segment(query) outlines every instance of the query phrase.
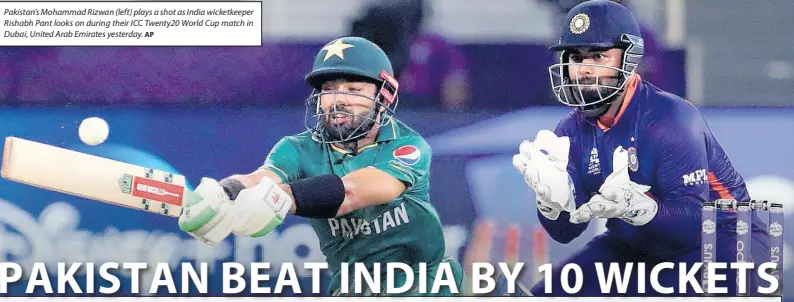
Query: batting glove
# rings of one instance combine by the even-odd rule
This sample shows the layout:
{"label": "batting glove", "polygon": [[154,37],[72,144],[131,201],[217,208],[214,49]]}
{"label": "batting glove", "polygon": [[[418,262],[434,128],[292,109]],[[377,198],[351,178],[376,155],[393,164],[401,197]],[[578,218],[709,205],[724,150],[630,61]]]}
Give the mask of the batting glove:
{"label": "batting glove", "polygon": [[240,224],[233,229],[234,234],[241,236],[260,237],[268,234],[274,230],[277,226],[281,225],[292,207],[293,202],[292,197],[277,184],[267,177],[264,177],[256,186],[242,190],[240,192],[234,201],[232,211],[237,218]]}
{"label": "batting glove", "polygon": [[184,209],[178,220],[178,224],[181,230],[186,232],[196,239],[213,246],[222,241],[229,236],[237,224],[235,216],[229,214],[232,207],[232,203],[220,184],[215,180],[211,178],[202,178],[201,183],[197,187],[190,195],[187,201]]}

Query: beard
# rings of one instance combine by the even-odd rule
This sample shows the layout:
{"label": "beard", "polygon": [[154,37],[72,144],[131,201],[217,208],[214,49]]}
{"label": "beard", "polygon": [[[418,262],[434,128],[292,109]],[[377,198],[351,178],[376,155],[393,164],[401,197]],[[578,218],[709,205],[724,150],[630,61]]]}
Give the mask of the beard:
{"label": "beard", "polygon": [[[369,131],[374,123],[374,120],[370,117],[371,113],[370,112],[360,115],[352,113],[349,109],[343,108],[337,108],[330,113],[323,114],[322,125],[323,131],[327,138],[337,141],[344,141],[354,136],[357,136],[362,133]],[[337,113],[342,116],[342,120],[338,122],[335,121]]]}
{"label": "beard", "polygon": [[581,104],[588,104],[613,98],[609,96],[614,94],[618,91],[617,87],[619,83],[619,78],[615,76],[611,77],[601,77],[597,82],[595,78],[587,78],[581,79],[577,84],[581,87],[571,87],[571,92],[576,100]]}

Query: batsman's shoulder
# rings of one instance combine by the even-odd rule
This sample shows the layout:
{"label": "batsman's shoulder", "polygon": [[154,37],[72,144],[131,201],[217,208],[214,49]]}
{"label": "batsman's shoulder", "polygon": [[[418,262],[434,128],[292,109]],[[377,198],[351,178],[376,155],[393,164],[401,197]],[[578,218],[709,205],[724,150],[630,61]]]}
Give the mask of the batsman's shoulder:
{"label": "batsman's shoulder", "polygon": [[313,141],[311,132],[308,130],[305,131],[285,136],[284,139],[288,139],[296,142]]}
{"label": "batsman's shoulder", "polygon": [[407,125],[395,119],[393,122],[396,131],[394,133],[395,139],[394,141],[399,145],[411,144],[427,152],[431,151],[430,145],[426,141],[424,137],[418,132]]}
{"label": "batsman's shoulder", "polygon": [[278,140],[272,148],[268,157],[274,156],[274,154],[284,155],[285,154],[296,154],[306,150],[305,149],[315,143],[308,132],[303,132],[305,133],[300,133],[291,135],[287,135]]}
{"label": "batsman's shoulder", "polygon": [[311,132],[307,131],[302,132],[285,136],[280,139],[281,142],[287,142],[291,144],[296,147],[299,146],[305,146],[312,143],[317,143],[313,140]]}

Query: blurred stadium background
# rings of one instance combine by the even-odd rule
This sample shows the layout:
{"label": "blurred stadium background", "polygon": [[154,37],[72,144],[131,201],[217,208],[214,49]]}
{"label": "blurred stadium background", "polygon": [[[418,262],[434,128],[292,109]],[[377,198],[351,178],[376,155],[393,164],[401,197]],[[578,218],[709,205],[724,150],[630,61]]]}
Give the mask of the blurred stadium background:
{"label": "blurred stadium background", "polygon": [[[301,81],[321,45],[333,38],[350,34],[369,37],[388,52],[400,74],[402,98],[396,116],[424,134],[434,149],[432,198],[444,221],[449,256],[465,261],[521,261],[530,264],[556,262],[605,229],[602,222],[593,222],[585,235],[566,246],[549,241],[537,222],[533,198],[509,160],[521,141],[546,128],[553,128],[566,111],[552,96],[547,68],[557,57],[546,48],[555,41],[561,14],[579,0],[265,0],[263,18],[264,45],[260,47],[0,47],[0,134],[18,136],[186,175],[192,184],[202,177],[222,178],[230,174],[247,172],[259,166],[278,138],[304,130],[304,105],[310,89]],[[748,183],[753,197],[785,203],[789,219],[794,205],[794,143],[789,132],[794,130],[794,36],[789,27],[793,1],[683,0],[623,0],[641,19],[648,54],[641,68],[642,76],[663,89],[687,98],[702,109],[715,133]],[[300,219],[291,219],[274,234],[258,240],[234,238],[215,248],[204,247],[178,231],[174,220],[35,189],[0,179],[0,261],[37,262],[83,261],[154,262],[209,261],[218,269],[221,261],[323,262],[314,234]],[[82,146],[77,137],[78,122],[88,116],[101,116],[111,124],[111,136],[107,143],[97,147]],[[791,233],[786,236],[786,277],[791,278]],[[537,277],[530,273],[523,275],[525,284],[533,285]],[[221,293],[220,279],[211,283],[211,293]],[[11,293],[23,294],[24,287],[11,287]]]}

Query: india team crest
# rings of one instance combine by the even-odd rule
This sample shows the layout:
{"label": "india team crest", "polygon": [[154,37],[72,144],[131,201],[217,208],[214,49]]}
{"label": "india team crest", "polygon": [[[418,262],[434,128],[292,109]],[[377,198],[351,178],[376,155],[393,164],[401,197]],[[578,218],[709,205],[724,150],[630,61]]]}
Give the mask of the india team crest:
{"label": "india team crest", "polygon": [[420,151],[415,146],[409,145],[400,147],[393,152],[393,156],[402,163],[406,165],[412,165],[416,164],[419,160],[421,155]]}
{"label": "india team crest", "polygon": [[638,166],[639,166],[637,153],[636,148],[632,146],[628,148],[629,158],[629,167],[631,171],[636,172],[638,171]]}
{"label": "india team crest", "polygon": [[569,28],[571,32],[578,35],[583,33],[587,31],[590,25],[590,17],[586,14],[582,13],[574,16],[571,21]]}

